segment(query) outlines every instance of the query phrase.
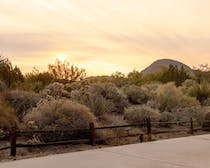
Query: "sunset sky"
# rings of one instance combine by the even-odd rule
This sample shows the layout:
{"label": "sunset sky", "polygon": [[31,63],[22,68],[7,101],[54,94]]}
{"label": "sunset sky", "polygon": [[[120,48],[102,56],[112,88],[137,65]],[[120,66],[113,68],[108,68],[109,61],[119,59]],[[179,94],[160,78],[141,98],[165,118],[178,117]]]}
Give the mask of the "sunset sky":
{"label": "sunset sky", "polygon": [[88,75],[108,75],[116,71],[120,71],[126,73],[134,69],[141,70],[157,59],[164,58],[169,58],[181,61],[191,66],[197,66],[200,64],[210,63],[210,1],[208,0],[0,0],[0,54],[10,59],[13,64],[17,65],[25,72],[31,71],[34,66],[41,70],[45,70],[48,64],[54,62],[56,58],[65,58],[70,62],[87,69]]}

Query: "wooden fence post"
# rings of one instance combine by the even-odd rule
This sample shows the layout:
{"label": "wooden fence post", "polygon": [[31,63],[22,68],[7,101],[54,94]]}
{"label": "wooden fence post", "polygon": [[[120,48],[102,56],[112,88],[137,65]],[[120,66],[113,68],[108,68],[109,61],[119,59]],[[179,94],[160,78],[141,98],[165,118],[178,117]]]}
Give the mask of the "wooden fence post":
{"label": "wooden fence post", "polygon": [[149,116],[146,120],[147,129],[148,141],[151,141],[152,140],[151,129],[151,121]]}
{"label": "wooden fence post", "polygon": [[11,156],[15,157],[16,155],[16,127],[12,127],[10,134],[11,138],[10,136],[11,140],[10,138],[11,147],[10,156]]}
{"label": "wooden fence post", "polygon": [[193,118],[191,116],[190,121],[190,132],[193,136],[194,132],[194,127],[193,122]]}
{"label": "wooden fence post", "polygon": [[90,134],[90,138],[89,136],[90,139],[90,143],[93,147],[95,144],[95,130],[94,123],[93,122],[89,124]]}

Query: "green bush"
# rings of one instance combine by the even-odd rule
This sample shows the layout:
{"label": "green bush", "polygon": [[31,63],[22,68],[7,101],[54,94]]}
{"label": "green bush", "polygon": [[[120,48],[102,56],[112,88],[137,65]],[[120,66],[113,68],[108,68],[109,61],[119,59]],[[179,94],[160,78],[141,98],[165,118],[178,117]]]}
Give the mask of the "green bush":
{"label": "green bush", "polygon": [[24,77],[20,70],[17,66],[13,67],[12,64],[9,59],[3,58],[1,55],[0,57],[0,80],[4,82],[8,87],[11,87],[17,83],[22,83],[24,81]]}
{"label": "green bush", "polygon": [[132,85],[137,85],[138,86],[142,84],[143,82],[143,78],[142,74],[138,71],[136,70],[131,71],[133,72],[128,73],[127,78],[128,78],[128,82]]}
{"label": "green bush", "polygon": [[202,84],[197,84],[193,85],[193,86],[190,91],[190,95],[197,98],[197,99],[202,105],[205,101],[205,100],[209,98],[210,96],[210,87],[209,83],[205,82],[200,83]]}
{"label": "green bush", "polygon": [[3,94],[3,98],[10,106],[14,108],[17,113],[18,118],[21,120],[30,109],[36,106],[36,105],[40,100],[41,99],[40,95],[32,92],[23,91],[19,90],[14,90],[10,91],[7,91]]}
{"label": "green bush", "polygon": [[13,87],[19,90],[29,91],[30,92],[34,92],[38,93],[44,89],[44,87],[42,83],[37,81],[35,82],[31,82],[25,81],[22,83],[18,83]]}
{"label": "green bush", "polygon": [[17,127],[18,125],[18,119],[15,113],[14,109],[13,109],[7,105],[7,104],[2,101],[0,101],[0,129],[9,129],[13,127]]}
{"label": "green bush", "polygon": [[174,83],[169,83],[162,85],[156,92],[156,98],[157,104],[159,107],[160,111],[164,112],[165,111],[169,111],[169,112],[174,110],[175,109],[188,107],[195,106],[199,105],[199,103],[196,99],[183,94],[180,89],[175,86]]}
{"label": "green bush", "polygon": [[53,76],[51,75],[47,72],[40,72],[36,69],[34,67],[34,69],[31,73],[27,73],[25,76],[25,80],[24,83],[19,84],[17,87],[21,89],[23,89],[29,91],[33,91],[38,93],[42,90],[48,85],[54,81]]}
{"label": "green bush", "polygon": [[[174,120],[174,115],[172,113],[168,112],[163,112],[162,114],[161,112],[160,121],[161,122],[173,122]],[[161,123],[160,126],[167,127],[171,127],[171,124],[165,123]]]}
{"label": "green bush", "polygon": [[144,104],[148,101],[149,97],[149,94],[145,88],[144,90],[144,88],[133,85],[129,85],[131,86],[125,87],[123,89],[124,91],[127,96],[128,99],[130,103],[135,104]]}
{"label": "green bush", "polygon": [[127,121],[128,119],[128,122],[133,123],[139,123],[144,122],[149,116],[152,122],[153,121],[159,121],[160,117],[160,114],[158,110],[150,108],[151,107],[146,106],[142,105],[144,106],[140,106],[130,107],[126,109],[125,110],[124,116]]}

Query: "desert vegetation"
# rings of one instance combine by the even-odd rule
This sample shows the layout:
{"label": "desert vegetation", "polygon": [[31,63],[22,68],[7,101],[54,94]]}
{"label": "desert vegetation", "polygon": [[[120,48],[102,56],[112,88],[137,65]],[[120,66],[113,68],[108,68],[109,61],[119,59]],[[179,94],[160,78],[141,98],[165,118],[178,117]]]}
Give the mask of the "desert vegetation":
{"label": "desert vegetation", "polygon": [[[22,74],[18,67],[13,68],[12,63],[7,59],[0,57],[0,122],[1,132],[14,126],[20,129],[43,130],[69,129],[88,128],[91,121],[101,126],[110,125],[136,123],[143,122],[149,117],[154,121],[170,122],[176,120],[189,120],[191,117],[198,122],[201,126],[206,127],[205,121],[210,119],[210,85],[209,81],[210,69],[200,69],[196,70],[194,75],[189,74],[183,67],[179,68],[172,65],[167,68],[163,68],[160,72],[145,75],[135,70],[126,75],[120,72],[116,72],[110,76],[94,77],[85,77],[86,71],[66,62],[61,62],[57,60],[54,64],[49,65],[49,69],[44,72],[39,72],[36,68],[30,73]],[[50,140],[45,138],[38,136],[39,140]],[[163,127],[171,127],[167,124],[162,124]]]}

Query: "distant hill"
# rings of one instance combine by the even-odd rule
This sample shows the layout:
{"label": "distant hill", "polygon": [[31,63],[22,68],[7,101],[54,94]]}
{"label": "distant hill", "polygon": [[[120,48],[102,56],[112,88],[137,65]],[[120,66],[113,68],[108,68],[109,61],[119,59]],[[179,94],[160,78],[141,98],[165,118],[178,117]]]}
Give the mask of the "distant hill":
{"label": "distant hill", "polygon": [[154,62],[149,66],[142,71],[143,76],[144,75],[152,73],[155,73],[161,70],[161,68],[165,67],[169,67],[170,64],[175,65],[179,68],[181,68],[183,66],[186,71],[192,76],[194,76],[194,72],[193,69],[192,69],[188,66],[185,64],[175,60],[167,59],[162,59],[158,60]]}

